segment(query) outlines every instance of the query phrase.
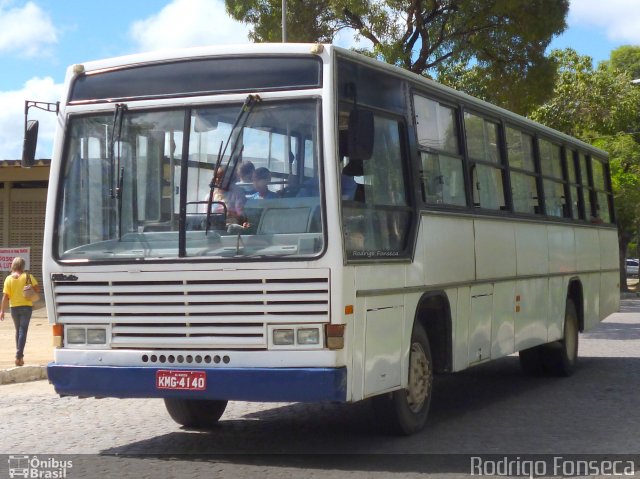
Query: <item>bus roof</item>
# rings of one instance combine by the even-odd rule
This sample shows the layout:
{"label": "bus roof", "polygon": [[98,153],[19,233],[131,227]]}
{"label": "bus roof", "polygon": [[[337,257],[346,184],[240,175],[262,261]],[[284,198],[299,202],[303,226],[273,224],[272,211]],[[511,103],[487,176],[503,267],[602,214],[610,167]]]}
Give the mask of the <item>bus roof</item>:
{"label": "bus roof", "polygon": [[[152,63],[160,63],[216,56],[267,55],[304,55],[321,54],[327,62],[334,54],[405,79],[420,87],[437,95],[461,101],[471,108],[503,118],[512,125],[535,130],[549,137],[572,144],[581,149],[586,150],[604,159],[609,157],[606,152],[587,143],[512,112],[441,84],[435,81],[409,71],[340,47],[328,44],[322,45],[322,50],[318,52],[316,44],[293,43],[252,43],[247,44],[207,46],[155,51],[86,62],[81,64],[85,73],[91,73]],[[69,79],[74,76],[75,65],[69,67],[67,74]]]}

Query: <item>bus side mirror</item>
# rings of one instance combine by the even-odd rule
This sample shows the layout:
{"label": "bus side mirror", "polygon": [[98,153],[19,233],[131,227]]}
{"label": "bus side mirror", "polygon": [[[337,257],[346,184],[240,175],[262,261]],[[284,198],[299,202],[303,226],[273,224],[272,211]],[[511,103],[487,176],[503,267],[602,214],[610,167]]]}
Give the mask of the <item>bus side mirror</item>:
{"label": "bus side mirror", "polygon": [[349,122],[347,144],[348,155],[350,160],[367,160],[371,158],[373,152],[374,132],[374,119],[372,111],[354,109],[349,116]]}
{"label": "bus side mirror", "polygon": [[39,123],[37,120],[28,120],[25,130],[23,148],[21,166],[25,168],[29,168],[33,166],[35,162],[35,157],[37,142]]}

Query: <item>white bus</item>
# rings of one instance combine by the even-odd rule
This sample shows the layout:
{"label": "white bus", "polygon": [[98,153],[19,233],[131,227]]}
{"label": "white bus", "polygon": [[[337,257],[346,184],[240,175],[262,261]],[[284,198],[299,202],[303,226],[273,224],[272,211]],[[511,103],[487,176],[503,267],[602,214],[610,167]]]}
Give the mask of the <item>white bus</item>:
{"label": "white bus", "polygon": [[[48,316],[54,325],[55,361],[48,366],[49,378],[60,395],[163,398],[171,418],[186,426],[211,426],[221,417],[228,401],[356,401],[371,398],[379,420],[395,433],[408,434],[421,430],[427,417],[434,374],[453,372],[518,352],[525,372],[569,375],[576,363],[579,331],[588,330],[619,307],[618,249],[607,154],[589,145],[424,78],[334,46],[297,44],[252,44],[144,54],[74,65],[67,72],[65,94],[60,106],[47,205],[44,264]],[[236,174],[250,162],[268,180],[268,191],[246,193]]]}

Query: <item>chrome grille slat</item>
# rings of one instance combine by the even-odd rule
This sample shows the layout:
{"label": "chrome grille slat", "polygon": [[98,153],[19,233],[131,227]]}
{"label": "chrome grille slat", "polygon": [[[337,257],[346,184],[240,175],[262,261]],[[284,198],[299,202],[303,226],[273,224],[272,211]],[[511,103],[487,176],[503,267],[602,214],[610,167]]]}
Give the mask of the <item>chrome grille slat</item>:
{"label": "chrome grille slat", "polygon": [[111,348],[138,348],[169,349],[173,348],[226,349],[263,349],[267,348],[266,323],[325,323],[329,321],[329,270],[300,269],[285,271],[253,271],[171,272],[169,281],[161,279],[165,273],[146,273],[127,274],[125,281],[122,274],[77,273],[78,282],[53,282],[58,322],[72,324],[111,324]]}

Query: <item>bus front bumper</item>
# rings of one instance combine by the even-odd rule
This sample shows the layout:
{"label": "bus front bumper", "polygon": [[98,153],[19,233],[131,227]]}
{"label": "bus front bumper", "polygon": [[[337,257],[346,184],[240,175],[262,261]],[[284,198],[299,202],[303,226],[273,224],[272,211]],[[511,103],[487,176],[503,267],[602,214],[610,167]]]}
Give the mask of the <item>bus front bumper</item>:
{"label": "bus front bumper", "polygon": [[163,370],[187,371],[187,369],[173,368],[65,365],[52,362],[47,367],[48,378],[59,395],[65,396],[133,398],[170,398],[227,400],[273,402],[297,402],[346,401],[347,368],[206,368],[188,369],[188,371],[201,371],[206,374],[205,388],[200,390],[159,389],[156,384],[157,371]]}

